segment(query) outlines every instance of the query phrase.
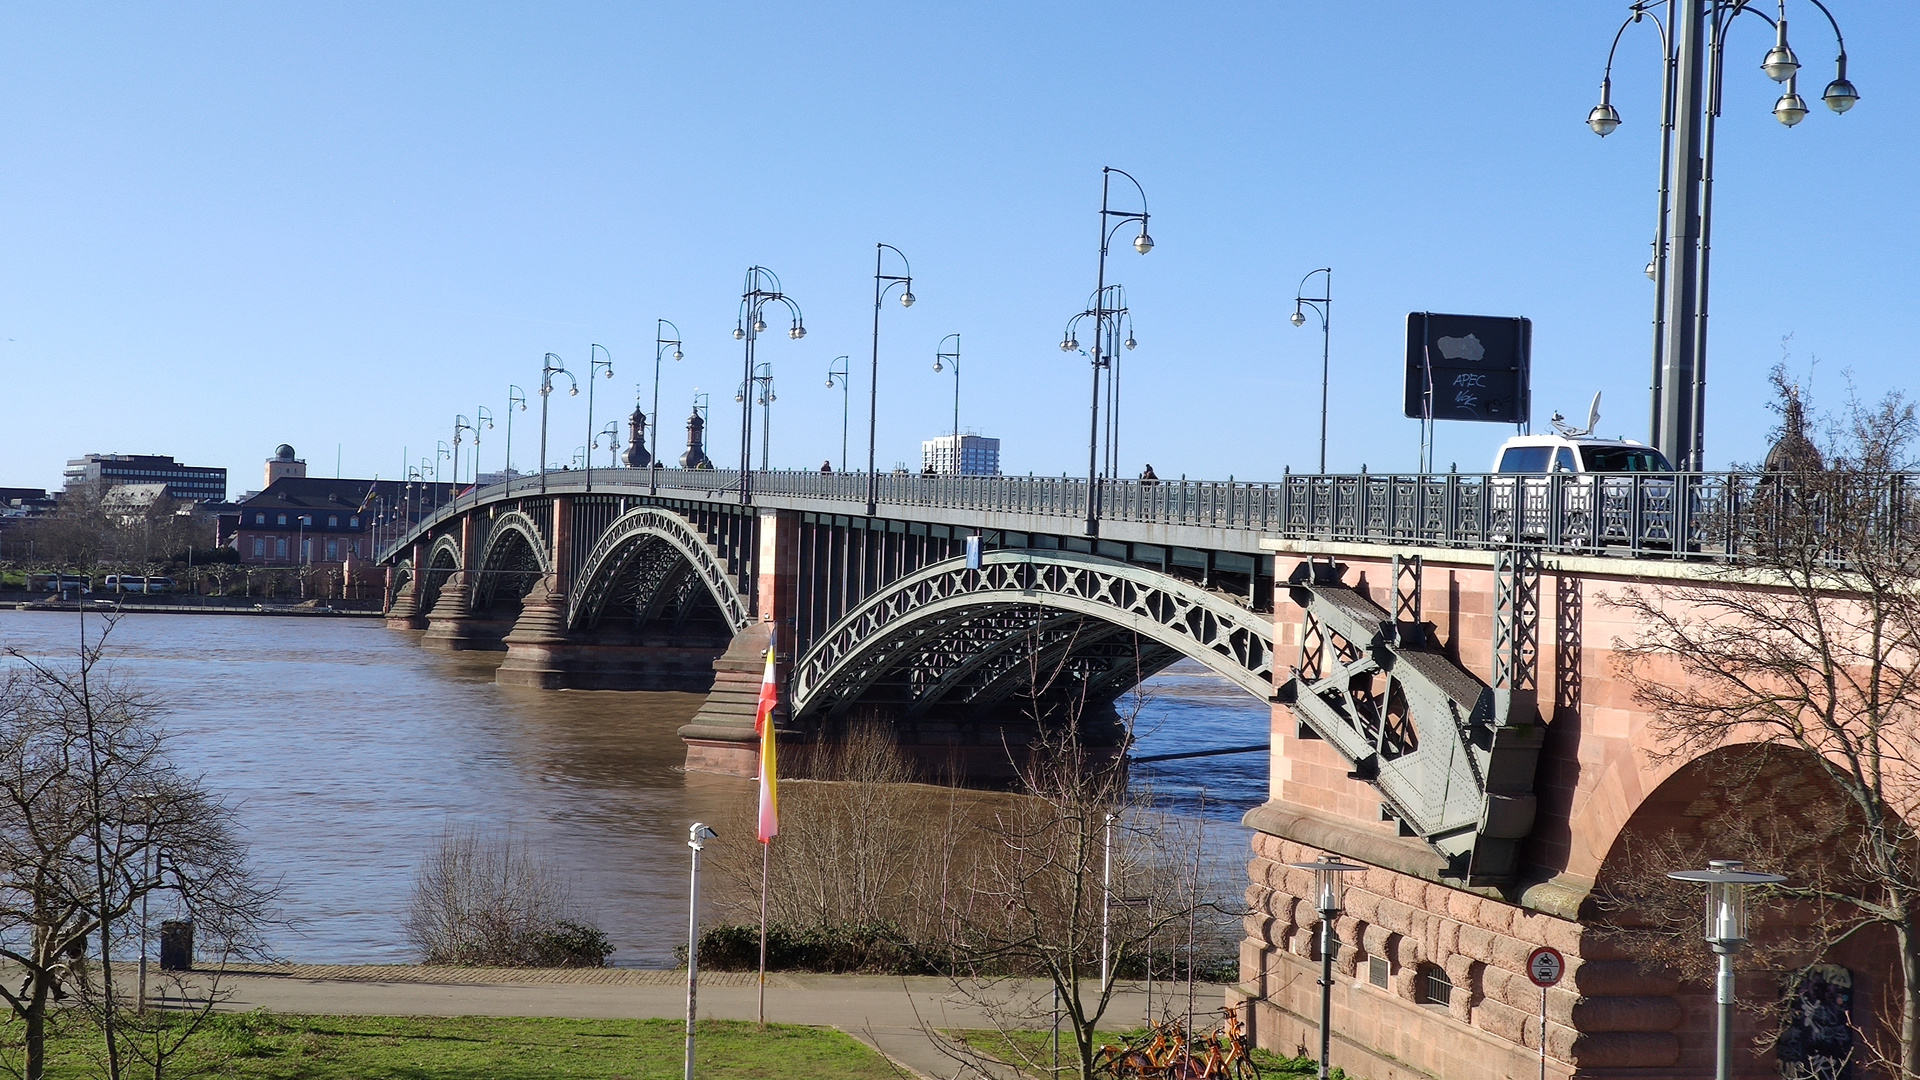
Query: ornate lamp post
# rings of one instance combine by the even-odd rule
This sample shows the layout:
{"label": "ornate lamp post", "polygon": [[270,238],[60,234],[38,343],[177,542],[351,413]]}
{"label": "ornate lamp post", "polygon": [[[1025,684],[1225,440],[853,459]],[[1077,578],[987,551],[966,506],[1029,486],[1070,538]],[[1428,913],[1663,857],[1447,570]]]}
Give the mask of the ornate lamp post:
{"label": "ornate lamp post", "polygon": [[590,464],[591,450],[598,448],[601,437],[606,438],[610,454],[610,468],[617,468],[618,464],[616,454],[620,447],[616,421],[608,421],[605,427],[597,434],[589,448],[588,458]]}
{"label": "ornate lamp post", "polygon": [[734,334],[735,339],[744,341],[743,391],[737,398],[742,405],[742,426],[740,472],[740,502],[751,504],[751,411],[755,396],[744,392],[744,388],[751,387],[756,372],[755,347],[758,337],[767,327],[761,313],[767,304],[777,302],[785,306],[791,317],[789,337],[797,341],[806,334],[801,310],[783,291],[776,274],[757,265],[748,268],[745,277],[739,317]]}
{"label": "ornate lamp post", "polygon": [[[468,422],[466,416],[457,414],[453,431],[452,450],[452,480],[455,490],[454,500],[457,504],[457,495],[460,476],[459,448],[462,441],[463,432],[474,432],[475,428]],[[477,489],[477,469],[475,475],[475,486]]]}
{"label": "ornate lamp post", "polygon": [[[1094,308],[1090,313],[1094,319],[1093,349],[1090,357],[1092,374],[1089,451],[1089,476],[1086,530],[1089,536],[1097,535],[1101,500],[1099,476],[1100,396],[1101,371],[1105,365],[1101,343],[1101,331],[1107,328],[1109,320],[1117,314],[1107,306],[1108,290],[1105,278],[1105,267],[1111,239],[1119,229],[1132,222],[1138,222],[1140,230],[1133,242],[1135,250],[1143,255],[1152,250],[1154,243],[1147,231],[1149,217],[1144,190],[1130,174],[1112,167],[1103,167],[1098,268]],[[1119,174],[1133,184],[1142,202],[1140,211],[1112,210],[1110,197],[1111,175]],[[1075,351],[1071,348],[1063,341],[1063,351]]]}
{"label": "ornate lamp post", "polygon": [[[877,428],[877,372],[878,342],[881,306],[887,292],[897,285],[902,287],[900,302],[903,307],[911,307],[915,300],[911,287],[912,280],[910,263],[899,249],[884,243],[876,243],[875,291],[872,356],[870,377],[868,488],[865,512],[869,515],[876,513],[878,488],[875,455]],[[883,258],[886,251],[893,251],[907,272],[903,275],[888,275],[883,272]]]}
{"label": "ornate lamp post", "polygon": [[[1063,351],[1091,355],[1079,346],[1076,329],[1083,319],[1096,319],[1096,337],[1104,332],[1106,341],[1099,367],[1107,372],[1107,412],[1104,427],[1100,473],[1101,478],[1117,477],[1120,396],[1118,358],[1120,349],[1132,350],[1137,347],[1123,285],[1113,284],[1105,287],[1103,294],[1090,299],[1088,308],[1071,319],[1065,328],[1060,346]],[[1123,342],[1120,336],[1123,329],[1126,335]]]}
{"label": "ornate lamp post", "polygon": [[1366,870],[1364,866],[1346,863],[1336,855],[1324,854],[1316,861],[1287,864],[1293,868],[1311,871],[1315,877],[1315,904],[1320,916],[1320,954],[1322,969],[1320,983],[1322,994],[1320,1030],[1319,1080],[1328,1080],[1330,1047],[1330,992],[1333,984],[1332,959],[1334,950],[1333,919],[1344,910],[1344,874]]}
{"label": "ornate lamp post", "polygon": [[[959,424],[960,376],[960,333],[953,333],[942,338],[936,349],[936,358],[933,364],[933,369],[937,374],[943,370],[943,362],[952,364],[954,378],[954,398],[952,436],[953,441],[952,454],[953,471],[957,476],[960,471]],[[949,340],[953,341],[953,349],[949,353],[941,348]]]}
{"label": "ornate lamp post", "polygon": [[845,473],[847,466],[848,425],[850,402],[850,356],[843,354],[830,362],[826,385],[829,389],[837,385],[843,389],[843,427],[841,472]]}
{"label": "ornate lamp post", "polygon": [[[1323,361],[1320,418],[1319,473],[1326,474],[1326,449],[1330,338],[1331,268],[1320,268],[1304,276],[1296,291],[1296,308],[1289,320],[1297,328],[1306,322],[1303,308],[1312,310],[1318,315],[1323,327]],[[1305,296],[1305,282],[1316,275],[1324,275],[1322,297]]]}
{"label": "ornate lamp post", "polygon": [[[586,472],[586,490],[591,491],[592,478],[591,457],[591,450],[597,443],[597,434],[594,429],[593,406],[594,373],[604,371],[605,378],[612,379],[614,374],[610,352],[599,344],[590,345],[590,365],[588,387],[589,404],[587,430],[589,437],[588,451],[585,464]],[[605,360],[593,359],[595,349],[605,355]]]}
{"label": "ornate lamp post", "polygon": [[741,402],[751,387],[757,405],[761,406],[762,432],[761,447],[762,451],[761,472],[768,471],[768,462],[770,442],[770,405],[778,399],[773,389],[773,379],[770,362],[762,362],[756,365],[751,383],[736,390],[735,402]]}
{"label": "ornate lamp post", "polygon": [[1704,937],[1718,958],[1716,989],[1717,1015],[1716,1080],[1728,1080],[1730,1073],[1732,1011],[1735,1000],[1735,981],[1733,957],[1747,941],[1746,887],[1755,885],[1776,884],[1786,880],[1782,875],[1745,871],[1743,862],[1738,860],[1709,860],[1709,869],[1669,872],[1670,879],[1706,884],[1706,913]]}
{"label": "ornate lamp post", "polygon": [[578,385],[572,374],[565,369],[563,360],[556,354],[549,352],[544,355],[541,382],[538,392],[542,399],[542,408],[539,469],[541,473],[540,492],[546,492],[548,403],[553,387],[552,379],[555,374],[565,374],[570,384],[570,396],[578,396]]}
{"label": "ornate lamp post", "polygon": [[[667,347],[671,346],[673,359],[677,362],[683,359],[682,344],[678,326],[666,319],[656,319],[656,360],[652,402],[653,414],[651,418],[652,425],[650,478],[650,494],[657,494],[657,471],[661,468],[657,442],[660,425],[659,408],[659,394],[661,359]],[[666,337],[664,332],[667,327],[672,327],[675,333],[672,338]]]}
{"label": "ornate lamp post", "polygon": [[[1627,25],[1651,18],[1660,33],[1664,72],[1660,216],[1650,274],[1656,283],[1650,440],[1682,471],[1704,468],[1704,407],[1715,130],[1721,110],[1726,36],[1735,18],[1748,13],[1773,25],[1775,42],[1759,66],[1770,79],[1786,84],[1772,111],[1780,122],[1792,128],[1809,112],[1797,89],[1798,61],[1788,43],[1785,0],[1778,0],[1775,18],[1747,0],[1714,0],[1666,5],[1666,19],[1657,14],[1658,0],[1637,0],[1614,38],[1603,77],[1601,100],[1589,113],[1586,122],[1597,135],[1607,136],[1623,122],[1610,100],[1611,64]],[[1833,113],[1845,113],[1860,97],[1847,77],[1847,54],[1838,24],[1821,0],[1809,0],[1832,26],[1838,48],[1836,76],[1821,96]]]}
{"label": "ornate lamp post", "polygon": [[481,426],[491,430],[494,426],[494,419],[488,408],[483,405],[477,405],[474,423],[474,435],[473,470],[476,499],[479,486],[480,467],[478,459],[479,447],[481,440]]}
{"label": "ornate lamp post", "polygon": [[510,384],[507,406],[506,457],[505,476],[509,487],[514,477],[511,455],[511,440],[513,415],[517,404],[519,411],[527,411],[527,400],[524,391],[516,385]]}

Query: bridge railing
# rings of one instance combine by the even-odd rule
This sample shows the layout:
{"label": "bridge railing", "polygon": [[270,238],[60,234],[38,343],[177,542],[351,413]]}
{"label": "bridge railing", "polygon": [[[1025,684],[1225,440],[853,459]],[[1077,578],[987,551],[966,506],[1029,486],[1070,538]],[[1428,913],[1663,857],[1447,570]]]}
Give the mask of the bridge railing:
{"label": "bridge railing", "polygon": [[[1540,474],[1287,474],[1279,482],[1111,480],[1098,484],[1098,517],[1104,521],[1255,532],[1275,538],[1489,549],[1516,545],[1649,557],[1734,559],[1779,530],[1769,517],[1781,513],[1784,477],[1745,473]],[[889,473],[877,477],[877,500],[886,515],[910,508],[1033,517],[1038,530],[1087,517],[1089,486],[1085,479],[1028,476],[962,477]],[[428,529],[481,500],[530,494],[600,492],[717,500],[738,498],[741,478],[738,470],[601,469],[527,476],[460,497],[408,533]],[[822,511],[863,514],[868,491],[866,474],[777,470],[750,474],[753,494],[822,503]],[[1842,497],[1820,496],[1837,504],[1824,512],[1803,499],[1792,512],[1867,514],[1881,521],[1890,537],[1911,534],[1920,484],[1904,474],[1891,474]],[[381,551],[385,560],[407,536]]]}

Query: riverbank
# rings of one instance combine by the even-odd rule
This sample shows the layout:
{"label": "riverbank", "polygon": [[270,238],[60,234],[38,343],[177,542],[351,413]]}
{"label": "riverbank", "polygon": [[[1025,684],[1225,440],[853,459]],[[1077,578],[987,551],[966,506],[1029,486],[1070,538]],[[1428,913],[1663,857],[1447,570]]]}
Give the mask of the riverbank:
{"label": "riverbank", "polygon": [[99,613],[138,614],[153,613],[195,615],[231,615],[369,618],[380,618],[382,613],[377,610],[351,610],[325,605],[251,603],[247,604],[163,603],[137,603],[96,599],[80,601],[49,599],[45,600],[18,600],[11,603],[14,610],[44,612],[72,612],[83,611]]}

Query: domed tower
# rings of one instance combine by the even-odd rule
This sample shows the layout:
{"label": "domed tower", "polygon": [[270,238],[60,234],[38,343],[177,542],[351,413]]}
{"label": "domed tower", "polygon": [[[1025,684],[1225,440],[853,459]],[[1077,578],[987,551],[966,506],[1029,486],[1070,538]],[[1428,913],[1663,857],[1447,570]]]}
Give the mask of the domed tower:
{"label": "domed tower", "polygon": [[306,462],[296,457],[295,449],[291,445],[283,443],[276,447],[274,455],[265,462],[264,483],[263,487],[269,487],[277,480],[283,477],[305,477],[307,473]]}
{"label": "domed tower", "polygon": [[646,447],[646,435],[647,417],[637,405],[629,417],[629,443],[623,457],[625,465],[630,468],[647,468],[653,459]]}
{"label": "domed tower", "polygon": [[680,459],[680,467],[692,469],[712,469],[713,465],[704,449],[704,433],[705,421],[696,407],[687,421],[687,448]]}

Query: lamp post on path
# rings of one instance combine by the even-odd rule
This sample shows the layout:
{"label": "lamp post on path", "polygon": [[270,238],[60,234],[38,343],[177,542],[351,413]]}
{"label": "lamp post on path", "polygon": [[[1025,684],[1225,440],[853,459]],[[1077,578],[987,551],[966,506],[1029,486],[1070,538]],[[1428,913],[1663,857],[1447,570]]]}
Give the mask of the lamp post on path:
{"label": "lamp post on path", "polygon": [[688,845],[691,850],[691,868],[687,992],[687,1014],[685,1038],[685,1080],[694,1080],[695,1024],[697,1012],[697,952],[699,932],[700,874],[700,855],[706,841],[717,837],[717,833],[703,823],[696,822],[690,826]]}
{"label": "lamp post on path", "polygon": [[1344,910],[1344,874],[1366,870],[1364,866],[1345,863],[1336,855],[1324,854],[1314,862],[1288,863],[1291,868],[1311,871],[1315,877],[1315,904],[1320,915],[1321,1005],[1318,1080],[1328,1080],[1329,1071],[1332,970],[1332,961],[1334,946],[1333,919]]}
{"label": "lamp post on path", "polygon": [[1716,983],[1717,1025],[1715,1080],[1730,1080],[1732,1012],[1735,1001],[1735,976],[1732,958],[1747,941],[1746,890],[1748,886],[1782,883],[1786,878],[1776,874],[1745,871],[1743,862],[1738,860],[1709,860],[1709,869],[1669,872],[1670,879],[1706,884],[1707,888],[1705,938],[1718,958],[1718,971]]}

